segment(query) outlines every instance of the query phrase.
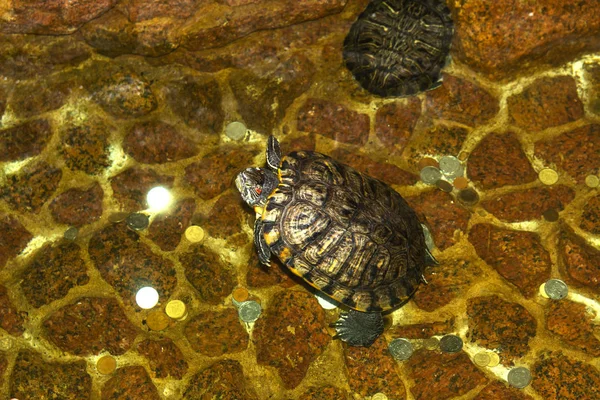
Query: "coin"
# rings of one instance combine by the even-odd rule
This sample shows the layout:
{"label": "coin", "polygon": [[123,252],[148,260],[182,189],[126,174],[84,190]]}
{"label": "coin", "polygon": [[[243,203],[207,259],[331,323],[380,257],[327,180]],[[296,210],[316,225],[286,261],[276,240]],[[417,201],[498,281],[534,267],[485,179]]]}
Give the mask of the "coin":
{"label": "coin", "polygon": [[543,216],[546,221],[553,222],[557,221],[559,219],[559,215],[557,210],[553,209],[549,209],[543,212]]}
{"label": "coin", "polygon": [[388,348],[393,357],[397,360],[402,361],[409,359],[413,353],[414,349],[412,343],[406,339],[402,338],[396,338],[390,342]]}
{"label": "coin", "polygon": [[428,166],[426,167],[425,167],[421,170],[420,175],[421,179],[424,183],[433,185],[434,184],[440,179],[442,175],[440,170],[437,168],[432,166]]}
{"label": "coin", "polygon": [[237,121],[233,121],[235,122],[232,122],[227,125],[225,130],[226,136],[233,140],[241,140],[246,134],[247,130],[246,126],[242,123]]}
{"label": "coin", "polygon": [[463,346],[463,340],[458,336],[450,334],[445,336],[441,338],[440,343],[440,348],[443,352],[450,353],[455,353],[461,350]]}
{"label": "coin", "polygon": [[497,353],[493,352],[489,352],[488,354],[490,357],[490,361],[488,365],[490,367],[494,367],[498,365],[500,361],[499,355]]}
{"label": "coin", "polygon": [[423,346],[427,349],[430,350],[434,350],[438,348],[440,343],[439,339],[435,338],[436,337],[432,337],[427,339],[423,342]]}
{"label": "coin", "polygon": [[461,162],[456,157],[452,156],[445,156],[440,159],[439,163],[439,167],[442,174],[451,179],[458,177],[463,175],[463,168]]}
{"label": "coin", "polygon": [[243,287],[238,287],[233,291],[232,296],[232,298],[238,305],[248,300],[249,296],[249,293],[247,289]]}
{"label": "coin", "polygon": [[65,231],[64,236],[65,239],[72,241],[76,239],[78,235],[78,228],[74,227],[70,227]]}
{"label": "coin", "polygon": [[96,367],[99,373],[106,375],[110,374],[115,371],[117,364],[116,359],[109,355],[107,355],[102,357],[96,362]]}
{"label": "coin", "polygon": [[462,176],[454,179],[453,184],[457,189],[466,189],[468,186],[468,179],[463,176]]}
{"label": "coin", "polygon": [[445,192],[451,192],[453,189],[453,185],[449,182],[445,180],[441,179],[436,182],[436,186],[441,190]]}
{"label": "coin", "polygon": [[131,229],[137,231],[145,229],[149,224],[149,218],[145,214],[139,213],[131,213],[126,219],[127,226]]}
{"label": "coin", "polygon": [[479,196],[478,194],[474,189],[470,188],[465,188],[467,189],[461,190],[459,191],[458,196],[459,201],[467,205],[472,205],[476,204],[479,200]]}
{"label": "coin", "polygon": [[240,304],[238,310],[238,314],[241,320],[248,323],[256,321],[259,317],[262,311],[262,309],[259,303],[255,301],[249,300],[251,301],[246,301]]}
{"label": "coin", "polygon": [[419,161],[418,166],[420,170],[428,166],[436,167],[436,169],[439,165],[438,161],[433,158],[429,157],[424,157]]}
{"label": "coin", "polygon": [[486,352],[478,352],[480,353],[476,353],[473,357],[473,360],[476,365],[484,367],[489,365],[491,360],[490,355]]}
{"label": "coin", "polygon": [[202,242],[205,236],[205,232],[204,231],[201,227],[196,225],[193,225],[188,227],[185,231],[185,235],[186,239],[192,243],[197,243]]}
{"label": "coin", "polygon": [[549,298],[556,300],[562,299],[566,297],[568,293],[568,287],[564,281],[557,279],[550,279],[544,284],[544,289]]}
{"label": "coin", "polygon": [[146,319],[146,323],[149,328],[154,331],[161,331],[165,329],[169,326],[170,322],[169,318],[162,310],[156,309],[158,310],[152,310],[148,315]]}
{"label": "coin", "polygon": [[167,303],[165,308],[165,312],[170,318],[178,320],[184,320],[187,316],[187,311],[186,306],[184,302],[180,300],[172,300]]}
{"label": "coin", "polygon": [[388,400],[388,397],[384,394],[380,392],[375,394],[371,397],[371,400]]}
{"label": "coin", "polygon": [[543,298],[549,299],[549,297],[546,292],[545,289],[545,283],[542,283],[539,287],[538,291],[539,291],[540,296],[545,297]]}
{"label": "coin", "polygon": [[512,386],[518,388],[523,388],[529,385],[532,379],[530,371],[524,367],[517,367],[510,370],[508,374],[508,383]]}
{"label": "coin", "polygon": [[108,218],[110,222],[114,223],[118,223],[124,221],[129,215],[129,213],[125,212],[114,212],[116,213],[111,213]]}
{"label": "coin", "polygon": [[591,188],[595,188],[600,186],[600,179],[598,176],[594,175],[588,175],[587,177],[586,175],[585,181],[586,185]]}
{"label": "coin", "polygon": [[555,184],[558,180],[558,173],[554,170],[549,168],[545,168],[541,170],[540,170],[538,174],[540,181],[546,185],[551,185]]}

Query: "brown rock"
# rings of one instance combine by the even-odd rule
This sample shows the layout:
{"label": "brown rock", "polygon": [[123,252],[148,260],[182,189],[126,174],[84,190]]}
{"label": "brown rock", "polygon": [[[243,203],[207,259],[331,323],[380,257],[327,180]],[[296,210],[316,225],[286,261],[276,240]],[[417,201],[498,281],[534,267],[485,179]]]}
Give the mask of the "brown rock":
{"label": "brown rock", "polygon": [[467,226],[470,216],[470,212],[456,204],[453,198],[447,193],[438,190],[426,192],[416,197],[409,197],[405,199],[411,207],[415,210],[420,217],[422,222],[427,224],[433,236],[435,244],[441,250],[445,250],[458,242],[458,232],[466,232]]}
{"label": "brown rock", "polygon": [[103,190],[97,182],[87,189],[70,188],[58,196],[51,202],[49,207],[53,217],[59,223],[71,225],[78,227],[97,221],[101,217],[103,210]]}
{"label": "brown rock", "polygon": [[4,383],[4,375],[6,370],[8,366],[8,360],[4,354],[1,354],[0,357],[0,385],[3,385]]}
{"label": "brown rock", "polygon": [[[316,147],[316,138],[314,134],[309,134],[291,139],[284,138],[280,141],[280,145],[282,150],[282,154],[287,154],[293,151],[304,150],[315,151]],[[285,127],[284,128],[284,134],[285,132]]]}
{"label": "brown rock", "polygon": [[516,388],[508,386],[507,384],[499,381],[494,381],[486,386],[483,390],[481,390],[478,394],[473,400],[496,400],[500,399],[505,400],[535,400],[529,395],[525,394],[520,390]]}
{"label": "brown rock", "polygon": [[580,227],[585,230],[591,233],[596,234],[600,234],[600,196],[595,196],[588,200],[584,207],[583,212],[581,218],[581,222]]}
{"label": "brown rock", "polygon": [[448,304],[457,298],[464,297],[476,280],[482,277],[481,269],[472,260],[464,259],[452,260],[438,260],[441,264],[427,268],[424,274],[428,284],[420,286],[413,299],[416,305],[421,309],[427,311],[433,311]]}
{"label": "brown rock", "polygon": [[372,396],[379,392],[386,394],[389,400],[402,400],[406,399],[406,390],[397,370],[397,364],[389,352],[387,344],[383,337],[379,337],[370,348],[360,347],[344,346],[344,354],[347,371],[348,381],[352,391],[358,393],[361,397]]}
{"label": "brown rock", "polygon": [[350,394],[346,390],[335,387],[335,386],[328,385],[321,387],[310,387],[309,389],[299,396],[298,400],[351,400]]}
{"label": "brown rock", "polygon": [[223,360],[214,363],[209,367],[199,372],[191,378],[189,385],[183,397],[187,399],[234,399],[257,400],[257,397],[248,380],[244,375],[242,367],[238,361],[234,360]]}
{"label": "brown rock", "polygon": [[470,229],[469,240],[474,247],[478,256],[497,271],[500,275],[518,288],[525,296],[530,297],[536,294],[540,285],[550,278],[551,262],[548,251],[542,246],[539,236],[534,232],[515,231],[498,228],[488,224],[477,224]]}
{"label": "brown rock", "polygon": [[548,210],[562,211],[568,203],[572,201],[575,196],[574,192],[571,188],[561,185],[555,186],[534,188],[502,195],[494,199],[482,202],[481,205],[489,212],[501,220],[511,222],[515,222],[541,219],[544,212]]}
{"label": "brown rock", "polygon": [[468,129],[455,126],[449,126],[438,124],[426,130],[425,134],[413,136],[408,146],[405,154],[408,162],[413,165],[415,170],[419,170],[419,161],[422,160],[423,156],[436,154],[441,155],[452,155],[457,156],[469,132]]}
{"label": "brown rock", "polygon": [[82,257],[81,250],[77,244],[64,241],[55,246],[48,244],[36,253],[32,262],[28,264],[23,272],[21,286],[23,293],[31,305],[37,308],[62,298],[74,287],[87,284],[89,280],[85,263]]}
{"label": "brown rock", "polygon": [[569,76],[558,76],[560,77],[542,78],[538,79],[520,93],[509,97],[507,101],[511,123],[525,130],[534,132],[575,121],[583,117],[583,106],[578,96],[575,80]]}
{"label": "brown rock", "polygon": [[44,79],[19,83],[13,91],[10,101],[11,108],[16,115],[21,118],[29,118],[43,113],[61,108],[67,100],[68,96],[72,93],[73,89],[79,86],[77,80],[72,77],[63,76],[56,78],[53,76]]}
{"label": "brown rock", "polygon": [[41,399],[49,399],[49,393],[55,398],[70,399],[87,399],[92,397],[92,381],[86,370],[86,362],[82,360],[67,363],[59,362],[46,362],[40,354],[27,350],[20,350],[17,356],[10,379],[10,398],[26,399],[30,398]]}
{"label": "brown rock", "polygon": [[555,165],[558,168],[563,170],[579,181],[583,181],[588,174],[596,174],[599,172],[600,158],[600,125],[596,124],[582,127],[547,140],[540,141],[535,144],[535,156]]}
{"label": "brown rock", "polygon": [[237,173],[252,165],[252,160],[256,153],[235,147],[226,146],[222,146],[217,149],[204,156],[202,160],[188,165],[185,170],[185,180],[202,199],[207,200],[213,198],[227,189],[233,186],[234,179]]}
{"label": "brown rock", "polygon": [[6,183],[4,187],[0,187],[0,199],[4,200],[13,208],[21,212],[27,212],[38,213],[43,205],[54,193],[57,188],[62,176],[61,170],[53,167],[44,161],[28,164],[17,173],[6,177]]}
{"label": "brown rock", "polygon": [[359,171],[388,184],[403,185],[413,185],[418,181],[418,177],[411,173],[403,170],[392,164],[375,161],[366,156],[350,152],[341,148],[337,148],[331,155],[334,159],[351,166]]}
{"label": "brown rock", "polygon": [[0,327],[12,335],[19,336],[25,331],[23,325],[27,314],[26,312],[19,312],[12,303],[8,295],[6,287],[0,285]]}
{"label": "brown rock", "polygon": [[160,399],[157,389],[146,371],[142,366],[126,366],[116,370],[115,374],[102,386],[101,397],[104,400],[133,399],[158,400]]}
{"label": "brown rock", "polygon": [[346,4],[346,0],[312,0],[300,2],[290,2],[283,0],[272,0],[265,2],[260,2],[242,7],[223,8],[221,12],[210,9],[214,6],[208,2],[198,9],[192,25],[188,25],[185,30],[185,46],[191,50],[198,50],[222,46],[256,31],[283,27],[321,18],[327,15],[340,12]]}
{"label": "brown rock", "polygon": [[294,100],[308,89],[312,83],[312,78],[315,72],[315,67],[308,58],[300,54],[294,54],[274,70],[264,74],[258,75],[244,70],[236,71],[230,75],[230,85],[237,102],[239,112],[249,128],[262,133],[269,134],[279,125],[287,110]]}
{"label": "brown rock", "polygon": [[156,216],[149,228],[148,237],[153,241],[164,251],[173,251],[178,245],[181,239],[182,235],[190,224],[196,204],[194,198],[188,198],[180,201],[172,206],[168,212],[164,214],[160,214]]}
{"label": "brown rock", "polygon": [[406,325],[396,325],[385,332],[391,337],[397,337],[413,339],[426,339],[436,335],[443,335],[454,330],[455,323],[453,318],[443,321],[438,321],[431,323],[426,323]]}
{"label": "brown rock", "polygon": [[427,92],[425,106],[426,112],[434,118],[458,122],[471,126],[475,126],[484,124],[496,115],[499,110],[499,104],[497,99],[488,92],[470,81],[452,75],[444,74],[442,86],[436,90]]}
{"label": "brown rock", "polygon": [[496,188],[506,185],[515,185],[522,184],[534,181],[537,177],[537,175],[531,166],[516,137],[511,133],[504,134],[489,134],[480,142],[470,155],[468,162],[468,176],[474,181],[480,184],[483,188],[488,189]]}
{"label": "brown rock", "polygon": [[224,114],[222,107],[222,97],[221,90],[217,82],[211,79],[200,79],[190,76],[186,76],[182,80],[171,82],[165,87],[166,98],[169,105],[173,112],[177,115],[190,127],[197,130],[203,135],[213,135],[220,134],[223,128]]}
{"label": "brown rock", "polygon": [[252,288],[260,288],[278,285],[286,288],[295,285],[294,281],[286,270],[286,268],[272,258],[270,267],[266,267],[259,262],[256,250],[253,246],[248,264],[246,279],[247,284]]}
{"label": "brown rock", "polygon": [[270,302],[272,306],[266,309],[263,315],[255,324],[253,335],[257,353],[257,363],[275,368],[278,372],[284,386],[289,389],[294,388],[300,384],[312,362],[322,353],[331,339],[325,328],[326,324],[325,313],[312,295],[304,291],[287,290],[276,294]]}
{"label": "brown rock", "polygon": [[470,341],[491,350],[499,351],[502,363],[507,364],[525,355],[529,350],[529,341],[536,336],[536,321],[526,308],[519,304],[506,301],[495,295],[491,296],[470,298],[467,302],[467,310]]}
{"label": "brown rock", "polygon": [[124,139],[123,146],[124,150],[138,162],[149,164],[159,164],[171,162],[191,157],[197,154],[198,149],[194,142],[179,133],[172,125],[159,121],[151,121],[137,124],[132,127]]}
{"label": "brown rock", "polygon": [[83,122],[83,125],[77,125],[67,126],[63,133],[60,150],[68,168],[81,171],[93,175],[99,174],[111,164],[109,157],[109,139],[110,133],[113,128],[103,121],[97,120]]}
{"label": "brown rock", "polygon": [[[410,370],[410,378],[414,380],[415,385],[409,389],[415,400],[440,400],[462,395],[478,386],[486,383],[487,379],[484,374],[472,364],[469,358],[464,352],[454,353],[441,353],[422,349],[416,351],[406,363]],[[435,384],[432,384],[432,376],[435,380]]]}
{"label": "brown rock", "polygon": [[170,377],[174,379],[182,379],[188,369],[188,365],[181,351],[171,339],[154,340],[147,339],[137,345],[137,352],[145,356],[155,377],[160,379]]}
{"label": "brown rock", "polygon": [[[453,13],[456,35],[453,53],[458,60],[483,73],[491,79],[504,79],[523,72],[523,68],[534,68],[548,63],[558,65],[571,60],[579,53],[600,49],[599,31],[600,23],[596,17],[600,12],[600,5],[594,1],[583,1],[575,6],[571,3],[566,3],[561,0],[551,0],[540,3],[530,3],[517,0],[512,0],[490,4],[484,0],[465,0]],[[520,24],[514,21],[526,21]]]}
{"label": "brown rock", "polygon": [[158,17],[175,17],[181,19],[189,18],[198,4],[202,4],[203,0],[179,0],[176,2],[166,3],[161,0],[132,0],[125,5],[125,10],[130,21],[137,22],[147,20]]}
{"label": "brown rock", "polygon": [[10,9],[2,8],[2,24],[0,24],[0,32],[11,34],[19,33],[32,34],[56,35],[73,33],[85,23],[101,15],[114,6],[118,0],[86,0],[73,3],[68,0],[56,0],[50,3],[44,0],[16,0],[11,2]]}
{"label": "brown rock", "polygon": [[212,237],[227,239],[242,232],[241,227],[241,222],[245,219],[247,211],[245,205],[238,191],[229,190],[220,197],[214,205],[208,215],[200,220],[202,226]]}
{"label": "brown rock", "polygon": [[162,186],[168,189],[172,187],[174,179],[172,176],[160,175],[153,170],[145,168],[133,167],[120,173],[111,179],[111,184],[115,199],[121,203],[123,211],[138,211],[147,207],[146,196],[149,190],[157,186]]}
{"label": "brown rock", "polygon": [[8,260],[18,255],[26,247],[28,242],[33,238],[32,234],[14,217],[9,215],[2,215],[0,218],[0,270],[3,268]]}
{"label": "brown rock", "polygon": [[196,245],[191,247],[191,251],[181,255],[180,260],[185,270],[186,278],[199,293],[201,300],[210,304],[218,304],[222,302],[224,298],[231,293],[235,285],[234,279],[229,269],[225,264],[221,257],[201,245]]}
{"label": "brown rock", "polygon": [[298,112],[297,119],[297,130],[322,135],[341,142],[359,145],[364,145],[367,141],[370,127],[369,116],[349,109],[345,106],[320,99],[310,98],[304,104]]}
{"label": "brown rock", "polygon": [[[50,125],[46,119],[40,119],[24,123],[11,128],[0,130],[0,161],[15,161],[25,159],[29,157],[37,155],[42,152],[51,138],[52,133]],[[0,111],[0,118],[2,114]]]}
{"label": "brown rock", "polygon": [[551,302],[546,314],[546,328],[553,333],[561,337],[563,341],[594,357],[600,357],[600,342],[594,335],[594,330],[596,326],[593,322],[594,316],[587,311],[584,304],[564,300]]}
{"label": "brown rock", "polygon": [[212,311],[200,313],[188,322],[185,327],[185,335],[194,351],[210,357],[217,357],[225,354],[238,353],[245,350],[248,346],[249,339],[248,334],[240,321],[236,309],[232,308],[228,308],[218,312],[212,312]]}
{"label": "brown rock", "polygon": [[375,133],[379,139],[389,152],[401,153],[407,144],[412,135],[417,122],[421,113],[421,101],[417,98],[410,98],[408,99],[386,104],[380,107],[377,111],[375,119]]}
{"label": "brown rock", "polygon": [[541,354],[538,358],[531,371],[533,378],[532,385],[535,390],[542,398],[549,399],[580,400],[591,400],[600,398],[600,371],[591,365],[572,359],[564,355],[560,352],[548,352]]}
{"label": "brown rock", "polygon": [[558,246],[559,252],[559,264],[561,267],[576,284],[587,287],[595,291],[600,285],[600,251],[586,243],[585,240],[578,236],[569,228],[565,227],[562,228]]}
{"label": "brown rock", "polygon": [[163,299],[169,299],[177,283],[176,276],[172,261],[155,254],[151,251],[149,246],[141,241],[138,234],[128,229],[124,223],[110,225],[94,234],[90,240],[88,250],[90,258],[103,279],[115,289],[125,303],[139,310],[134,297],[141,286],[151,286],[157,290]]}
{"label": "brown rock", "polygon": [[114,355],[120,355],[126,352],[132,346],[138,331],[129,321],[115,299],[101,298],[81,298],[74,303],[61,308],[53,313],[43,323],[44,330],[43,335],[50,342],[62,350],[77,355],[96,355],[105,350]]}

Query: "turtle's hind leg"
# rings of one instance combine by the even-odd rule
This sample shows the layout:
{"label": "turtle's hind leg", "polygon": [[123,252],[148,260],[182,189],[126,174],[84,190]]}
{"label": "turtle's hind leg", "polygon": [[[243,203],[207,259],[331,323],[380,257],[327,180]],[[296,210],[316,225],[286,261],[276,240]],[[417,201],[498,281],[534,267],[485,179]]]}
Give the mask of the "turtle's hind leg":
{"label": "turtle's hind leg", "polygon": [[352,346],[359,346],[368,347],[383,333],[384,327],[383,316],[377,312],[372,313],[350,310],[341,314],[339,319],[331,325],[335,328],[337,333],[334,338],[338,338]]}

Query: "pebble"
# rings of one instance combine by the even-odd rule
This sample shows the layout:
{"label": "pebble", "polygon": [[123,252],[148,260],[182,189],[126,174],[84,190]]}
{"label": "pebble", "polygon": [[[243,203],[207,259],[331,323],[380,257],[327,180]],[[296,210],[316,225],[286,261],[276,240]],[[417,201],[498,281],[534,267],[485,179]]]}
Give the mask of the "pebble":
{"label": "pebble", "polygon": [[140,213],[132,213],[126,218],[126,222],[128,227],[133,230],[138,231],[142,230],[148,227],[149,223],[149,219],[147,215]]}
{"label": "pebble", "polygon": [[388,348],[393,357],[397,360],[402,361],[409,359],[412,355],[414,350],[412,343],[406,339],[402,338],[396,338],[390,342]]}
{"label": "pebble", "polygon": [[554,300],[559,300],[565,298],[568,294],[568,287],[564,281],[557,279],[549,279],[544,285],[544,290],[548,296],[550,298]]}
{"label": "pebble", "polygon": [[423,168],[420,172],[420,176],[422,181],[427,184],[433,185],[434,184],[439,180],[440,180],[442,175],[441,171],[437,168],[432,166],[428,166]]}
{"label": "pebble", "polygon": [[318,294],[314,294],[319,304],[323,309],[328,310],[332,310],[337,308],[337,305],[329,300],[325,297]]}
{"label": "pebble", "polygon": [[246,301],[240,304],[238,310],[238,314],[240,318],[243,322],[250,323],[256,321],[260,317],[262,310],[261,306],[258,302],[250,300],[251,301]]}
{"label": "pebble", "polygon": [[117,363],[115,358],[109,355],[107,355],[102,357],[97,361],[96,366],[98,372],[104,375],[108,375],[113,373],[116,369]]}
{"label": "pebble", "polygon": [[463,341],[459,336],[453,335],[446,335],[440,339],[440,348],[443,352],[450,353],[455,353],[461,350],[463,346]]}
{"label": "pebble", "polygon": [[233,121],[235,122],[232,122],[227,125],[225,130],[226,136],[233,140],[237,141],[243,139],[246,134],[247,130],[246,126],[242,123],[237,121]]}
{"label": "pebble", "polygon": [[540,180],[540,181],[546,185],[551,185],[555,184],[558,180],[558,173],[554,170],[549,168],[545,168],[541,170],[540,169],[538,176]]}
{"label": "pebble", "polygon": [[530,371],[524,367],[516,367],[509,371],[507,380],[510,385],[519,389],[524,388],[530,384],[532,378]]}
{"label": "pebble", "polygon": [[166,314],[171,318],[177,320],[183,320],[187,317],[188,313],[187,312],[187,308],[184,302],[180,300],[172,300],[167,303],[165,310]]}

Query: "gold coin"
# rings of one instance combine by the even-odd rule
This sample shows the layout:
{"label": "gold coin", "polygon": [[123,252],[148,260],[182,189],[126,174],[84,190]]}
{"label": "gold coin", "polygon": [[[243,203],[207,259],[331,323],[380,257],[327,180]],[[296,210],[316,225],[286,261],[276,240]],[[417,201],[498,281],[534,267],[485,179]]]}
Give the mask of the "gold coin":
{"label": "gold coin", "polygon": [[184,320],[187,316],[187,311],[186,306],[184,302],[180,300],[172,300],[167,303],[165,308],[165,312],[170,318],[178,320]]}
{"label": "gold coin", "polygon": [[460,190],[460,189],[464,189],[468,187],[468,179],[464,177],[458,177],[453,180],[454,187],[455,187]]}
{"label": "gold coin", "polygon": [[539,287],[539,294],[543,297],[547,299],[549,299],[549,297],[546,292],[545,289],[545,283],[542,283]]}
{"label": "gold coin", "polygon": [[424,157],[419,161],[418,166],[419,170],[421,170],[426,167],[428,166],[432,166],[437,168],[439,165],[438,161],[433,158],[428,157]]}
{"label": "gold coin", "polygon": [[558,180],[558,173],[554,170],[549,168],[545,168],[541,170],[540,169],[538,176],[540,180],[540,181],[546,185],[551,185],[555,184]]}
{"label": "gold coin", "polygon": [[185,232],[185,236],[187,240],[193,243],[197,243],[201,242],[204,238],[205,237],[205,233],[203,229],[199,226],[195,225],[192,225],[187,228]]}
{"label": "gold coin", "polygon": [[488,353],[486,352],[480,352],[476,354],[475,354],[473,358],[473,360],[476,365],[484,367],[489,365],[491,359]]}
{"label": "gold coin", "polygon": [[426,339],[423,343],[423,345],[426,349],[431,350],[437,349],[439,346],[439,339],[432,337],[433,338]]}
{"label": "gold coin", "polygon": [[170,325],[170,321],[167,315],[161,310],[156,309],[150,312],[146,319],[146,323],[148,327],[152,330],[157,331],[161,331],[165,329]]}
{"label": "gold coin", "polygon": [[106,375],[113,373],[116,369],[117,363],[115,358],[109,355],[108,355],[101,357],[97,362],[96,367],[99,373]]}
{"label": "gold coin", "polygon": [[388,398],[385,394],[381,393],[375,393],[371,398],[371,400],[387,400]]}
{"label": "gold coin", "polygon": [[585,178],[585,182],[588,187],[593,188],[600,186],[600,179],[598,176],[594,175],[589,175]]}
{"label": "gold coin", "polygon": [[237,287],[233,292],[232,296],[235,301],[239,302],[243,302],[247,300],[249,296],[249,293],[247,289],[242,287]]}
{"label": "gold coin", "polygon": [[500,359],[497,353],[489,351],[488,354],[490,358],[490,361],[488,365],[490,367],[494,367],[498,365],[500,361]]}

